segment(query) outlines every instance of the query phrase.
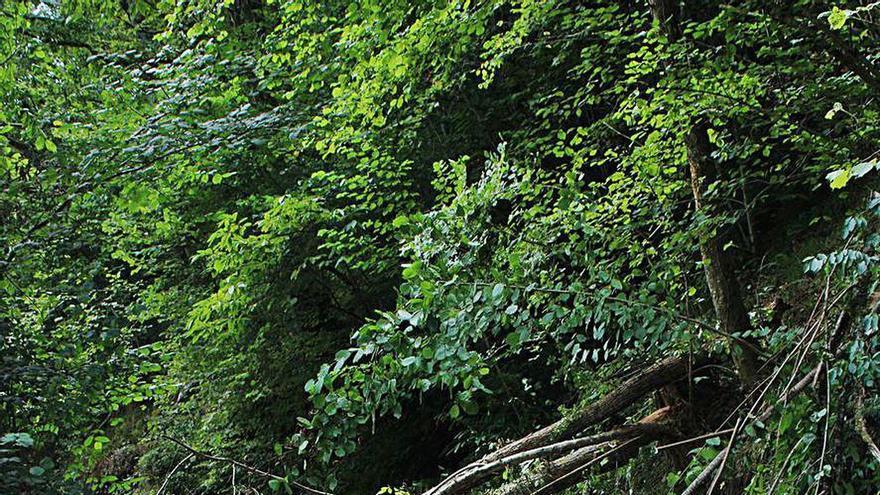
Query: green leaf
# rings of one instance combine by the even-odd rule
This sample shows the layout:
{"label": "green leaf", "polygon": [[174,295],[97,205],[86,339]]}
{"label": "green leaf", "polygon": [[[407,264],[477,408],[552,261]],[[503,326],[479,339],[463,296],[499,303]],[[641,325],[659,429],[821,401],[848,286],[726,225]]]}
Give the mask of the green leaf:
{"label": "green leaf", "polygon": [[33,446],[34,442],[33,438],[27,433],[11,433],[3,435],[0,439],[0,445],[9,444],[19,447],[29,448]]}
{"label": "green leaf", "polygon": [[398,228],[408,224],[409,223],[409,219],[406,215],[402,215],[394,218],[392,222],[393,227]]}
{"label": "green leaf", "polygon": [[451,408],[449,412],[450,417],[454,419],[458,418],[459,417],[461,412],[460,408],[458,404],[454,404]]}
{"label": "green leaf", "polygon": [[779,433],[784,434],[789,428],[793,423],[794,415],[790,413],[786,413],[781,417],[779,424]]}
{"label": "green leaf", "polygon": [[834,5],[828,17],[828,21],[832,29],[838,30],[844,27],[849,15],[849,11],[841,9]]}
{"label": "green leaf", "polygon": [[491,294],[493,299],[497,299],[496,300],[500,298],[502,294],[504,289],[504,285],[500,283],[496,283],[493,289]]}
{"label": "green leaf", "polygon": [[704,460],[709,461],[715,458],[718,454],[718,450],[711,447],[707,447],[700,450],[699,454]]}
{"label": "green leaf", "polygon": [[830,173],[826,175],[826,179],[830,180],[830,187],[833,189],[840,189],[846,186],[850,178],[850,174],[849,170],[839,170]]}
{"label": "green leaf", "polygon": [[869,172],[876,168],[878,161],[870,161],[868,162],[863,162],[856,165],[852,168],[851,175],[856,178],[859,178],[865,175]]}
{"label": "green leaf", "polygon": [[462,408],[467,414],[472,415],[478,413],[478,407],[476,403],[471,401],[464,401],[461,405]]}

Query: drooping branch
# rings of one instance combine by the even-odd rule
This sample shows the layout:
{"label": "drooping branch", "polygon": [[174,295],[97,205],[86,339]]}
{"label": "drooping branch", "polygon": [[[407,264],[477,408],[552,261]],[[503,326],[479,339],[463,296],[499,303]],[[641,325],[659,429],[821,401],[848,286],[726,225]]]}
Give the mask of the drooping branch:
{"label": "drooping branch", "polygon": [[172,469],[166,476],[162,484],[158,490],[157,489],[156,495],[161,495],[167,485],[173,476],[181,467],[196,455],[190,452],[179,462]]}
{"label": "drooping branch", "polygon": [[249,465],[235,459],[215,455],[200,451],[178,439],[165,435],[162,436],[183,448],[193,455],[214,461],[227,463],[241,468],[248,472],[267,478],[284,482],[306,493],[313,495],[334,495],[331,493],[315,489],[303,484],[269,472],[260,469]]}
{"label": "drooping branch", "polygon": [[818,33],[822,34],[826,38],[819,41],[824,50],[844,67],[851,71],[870,87],[876,91],[880,90],[880,69],[867,57],[859,51],[858,47],[827,26],[826,22],[794,17],[788,12],[779,12],[769,11],[770,17],[806,36],[813,37]]}
{"label": "drooping branch", "polygon": [[842,38],[841,36],[827,28],[823,28],[822,32],[827,35],[831,43],[827,44],[826,48],[829,53],[844,66],[850,70],[875,91],[880,91],[880,69],[877,68],[872,61],[859,52],[857,48]]}

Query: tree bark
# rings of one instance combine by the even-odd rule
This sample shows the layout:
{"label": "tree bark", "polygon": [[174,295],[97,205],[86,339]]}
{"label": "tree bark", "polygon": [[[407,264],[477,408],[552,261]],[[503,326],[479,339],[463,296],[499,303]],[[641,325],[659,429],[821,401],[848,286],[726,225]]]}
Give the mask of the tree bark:
{"label": "tree bark", "polygon": [[589,427],[594,425],[640,400],[649,393],[686,376],[689,368],[687,357],[671,357],[654,364],[628,380],[598,400],[573,412],[569,417],[560,420],[499,449],[483,458],[479,462],[491,462],[513,454],[559,441],[569,439]]}
{"label": "tree bark", "polygon": [[[717,235],[707,235],[700,240],[700,250],[708,287],[719,324],[723,332],[730,335],[749,330],[751,325],[748,313],[742,299],[729,256],[724,250]],[[699,122],[691,127],[686,138],[687,156],[690,172],[691,184],[696,210],[704,212],[708,210],[704,196],[707,186],[716,180],[717,174],[714,163],[710,156],[711,146],[708,136],[708,127],[705,122]],[[736,340],[730,339],[729,343],[734,363],[741,380],[747,384],[752,383],[760,366],[760,362],[755,343],[750,347],[742,345]]]}
{"label": "tree bark", "polygon": [[877,462],[880,462],[880,450],[870,434],[864,415],[864,390],[860,389],[859,393],[856,395],[855,412],[855,422],[856,428],[861,438],[867,447],[870,454]]}
{"label": "tree bark", "polygon": [[598,451],[613,441],[628,440],[645,434],[655,435],[659,432],[668,432],[668,428],[652,422],[647,422],[622,427],[611,431],[589,436],[567,440],[510,455],[495,461],[474,463],[458,471],[448,478],[428,491],[423,495],[448,495],[465,492],[487,480],[495,474],[510,466],[514,466],[533,459],[541,459],[550,460],[561,457],[573,451],[578,451],[583,455]]}
{"label": "tree bark", "polygon": [[[598,400],[574,411],[571,415],[507,445],[462,468],[426,493],[433,495],[450,495],[463,492],[486,480],[488,476],[496,472],[499,465],[503,468],[510,459],[518,462],[539,457],[553,456],[574,448],[579,449],[556,461],[546,464],[546,475],[552,479],[553,475],[566,472],[570,465],[577,464],[589,457],[588,453],[596,451],[591,446],[580,447],[591,442],[584,440],[565,442],[587,428],[600,422],[632,405],[653,391],[687,376],[691,366],[700,366],[710,361],[704,357],[698,357],[695,363],[689,366],[687,357],[669,357],[646,368]],[[633,438],[636,434],[653,438],[657,424],[665,420],[672,408],[665,408],[645,418],[640,424],[593,436],[590,441],[609,441],[614,439]],[[615,455],[627,454],[627,452],[615,452]],[[531,456],[546,453],[546,456]]]}
{"label": "tree bark", "polygon": [[[741,296],[729,256],[722,248],[722,243],[717,235],[708,235],[700,239],[700,251],[709,290],[720,327],[725,334],[730,335],[749,330],[751,326],[749,317]],[[692,189],[696,210],[709,215],[704,195],[708,185],[715,181],[717,176],[715,165],[711,158],[711,144],[707,134],[708,127],[705,122],[695,122],[688,131],[685,140]],[[676,0],[649,0],[652,15],[671,44],[682,38],[682,30],[679,20],[680,13]],[[742,382],[746,384],[752,383],[760,366],[759,356],[756,351],[757,345],[747,340],[748,346],[744,346],[737,340],[729,339],[729,345],[735,366]]]}
{"label": "tree bark", "polygon": [[675,436],[675,430],[666,426],[666,422],[670,419],[668,415],[653,413],[638,423],[643,429],[641,434],[624,441],[618,441],[613,445],[601,452],[592,447],[580,449],[558,459],[544,462],[529,472],[523,474],[494,490],[489,491],[486,495],[551,495],[567,489],[582,481],[590,468],[601,460],[603,470],[614,469],[622,465],[638,453],[640,448],[662,438],[671,438]]}

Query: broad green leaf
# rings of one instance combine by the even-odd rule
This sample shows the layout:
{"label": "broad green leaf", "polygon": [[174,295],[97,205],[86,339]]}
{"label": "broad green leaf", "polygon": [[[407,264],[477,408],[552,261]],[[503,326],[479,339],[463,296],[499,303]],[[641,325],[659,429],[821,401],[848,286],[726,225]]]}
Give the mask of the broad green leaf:
{"label": "broad green leaf", "polygon": [[843,28],[848,18],[849,14],[849,10],[843,10],[836,6],[834,6],[830,12],[828,16],[828,21],[832,29],[838,30]]}

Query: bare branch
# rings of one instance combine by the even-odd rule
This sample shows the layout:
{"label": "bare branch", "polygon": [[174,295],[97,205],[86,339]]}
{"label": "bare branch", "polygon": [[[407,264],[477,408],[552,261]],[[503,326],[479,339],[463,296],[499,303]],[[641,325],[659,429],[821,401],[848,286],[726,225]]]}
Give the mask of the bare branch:
{"label": "bare branch", "polygon": [[178,471],[180,467],[195,456],[195,454],[191,452],[176,465],[174,467],[168,474],[160,487],[156,493],[156,495],[161,495],[161,494],[167,485],[173,475]]}
{"label": "bare branch", "polygon": [[880,450],[870,434],[864,415],[864,403],[863,405],[864,390],[860,390],[860,391],[856,398],[855,411],[855,420],[856,428],[860,436],[868,448],[869,453],[880,463]]}
{"label": "bare branch", "polygon": [[302,484],[246,464],[234,459],[214,455],[197,450],[189,445],[175,438],[165,435],[161,436],[184,448],[192,454],[209,460],[228,463],[241,468],[248,472],[272,479],[285,482],[311,495],[334,495],[331,493],[312,488]]}

